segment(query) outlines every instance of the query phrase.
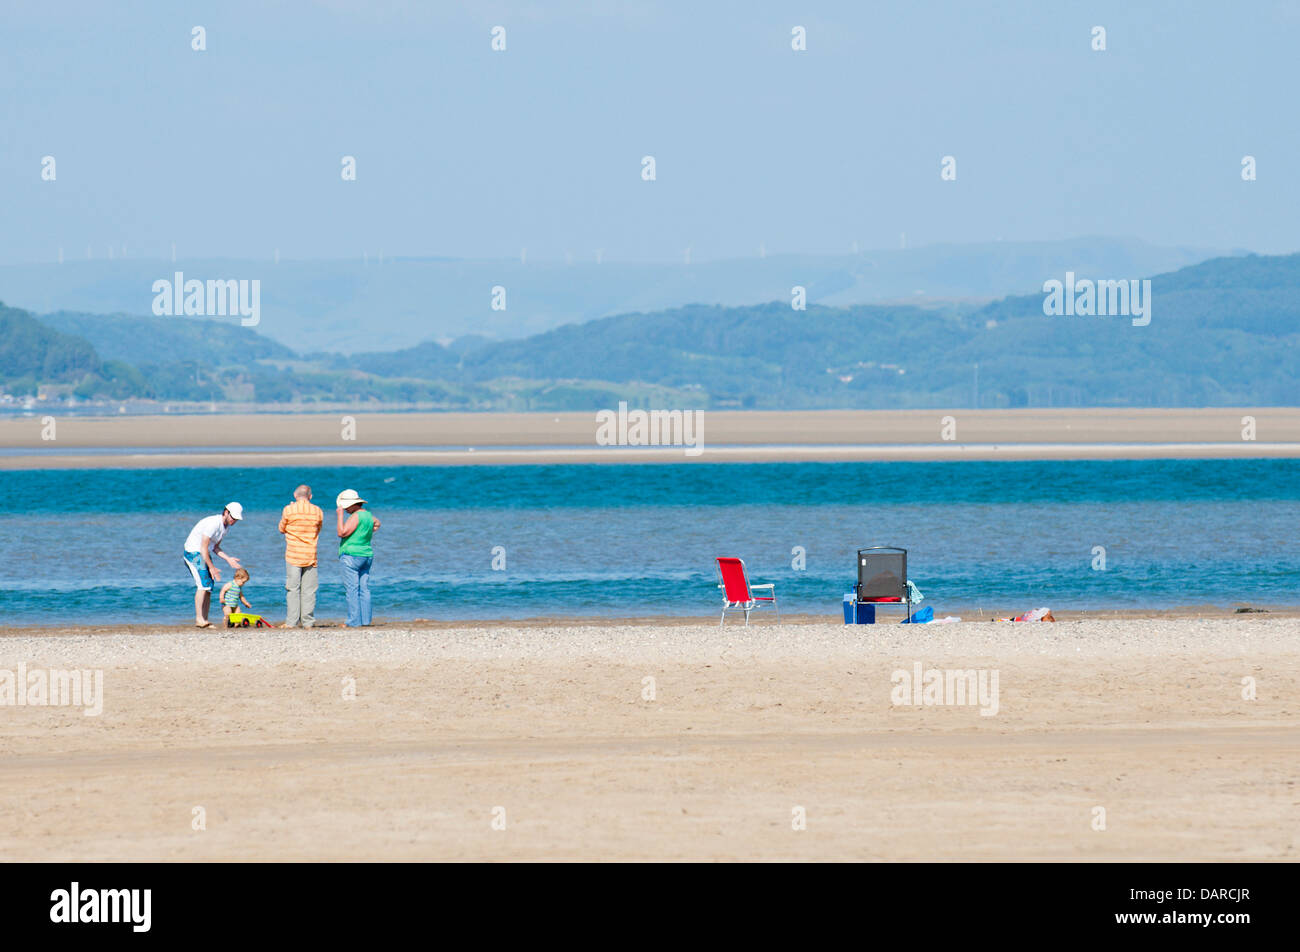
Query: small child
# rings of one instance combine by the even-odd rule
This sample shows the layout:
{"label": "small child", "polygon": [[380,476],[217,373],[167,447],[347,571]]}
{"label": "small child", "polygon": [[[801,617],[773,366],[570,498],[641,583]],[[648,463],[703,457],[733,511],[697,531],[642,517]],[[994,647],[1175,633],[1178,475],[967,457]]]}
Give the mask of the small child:
{"label": "small child", "polygon": [[232,612],[239,608],[240,604],[251,610],[251,606],[242,593],[243,585],[249,581],[250,576],[247,570],[242,567],[236,570],[233,580],[225,584],[220,592],[220,599],[227,627],[231,627],[230,616]]}

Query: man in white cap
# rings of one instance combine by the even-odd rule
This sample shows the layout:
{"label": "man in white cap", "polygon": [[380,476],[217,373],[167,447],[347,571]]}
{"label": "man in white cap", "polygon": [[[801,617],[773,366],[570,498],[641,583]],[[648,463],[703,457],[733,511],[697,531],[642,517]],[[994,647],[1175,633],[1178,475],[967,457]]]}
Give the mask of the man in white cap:
{"label": "man in white cap", "polygon": [[220,571],[213,565],[212,554],[220,555],[233,569],[240,569],[240,560],[222,551],[221,543],[228,529],[242,518],[242,506],[236,501],[227,504],[221,514],[205,517],[196,523],[185,542],[183,557],[196,586],[195,597],[196,627],[203,628],[213,627],[207,617],[209,612],[211,593],[214,581],[221,581]]}

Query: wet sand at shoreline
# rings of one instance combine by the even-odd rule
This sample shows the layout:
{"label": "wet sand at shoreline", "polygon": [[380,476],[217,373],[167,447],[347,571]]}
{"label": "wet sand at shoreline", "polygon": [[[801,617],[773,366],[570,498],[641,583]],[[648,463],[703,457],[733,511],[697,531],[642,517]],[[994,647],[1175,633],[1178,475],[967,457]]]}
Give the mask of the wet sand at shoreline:
{"label": "wet sand at shoreline", "polygon": [[[1109,410],[704,411],[703,453],[689,457],[682,447],[597,446],[595,413],[468,413],[355,414],[355,439],[345,439],[345,421],[340,414],[291,414],[130,417],[55,416],[55,440],[42,440],[42,416],[0,419],[0,469],[209,466],[368,465],[426,465],[609,462],[869,460],[1300,457],[1300,408]],[[1255,417],[1255,440],[1242,439],[1242,417]],[[953,420],[952,440],[943,439],[946,417]]]}
{"label": "wet sand at shoreline", "polygon": [[[691,628],[707,625],[718,627],[718,613],[697,615],[591,616],[540,616],[508,619],[394,619],[378,617],[371,629],[417,631],[495,629],[507,626],[513,629],[539,629],[580,627],[621,629],[642,627]],[[1300,619],[1300,606],[1252,605],[1250,611],[1239,612],[1236,605],[1189,605],[1163,609],[1126,609],[1078,610],[1053,608],[1053,616],[1060,622],[1091,621],[1222,620],[1244,621],[1275,618]],[[7,637],[56,637],[129,634],[150,635],[173,633],[187,625],[179,616],[176,622],[98,625],[88,624],[11,624],[0,629],[0,641]],[[978,610],[954,604],[946,607],[939,615],[957,615],[965,622],[994,622],[997,618],[1012,617],[1028,610],[1028,601],[1011,607],[983,606]],[[839,625],[843,620],[834,616],[782,612],[779,627]],[[345,638],[348,631],[341,626],[342,619],[318,618],[316,630]],[[748,627],[762,629],[779,624],[771,613],[755,612]],[[878,628],[900,623],[902,612],[882,613]],[[745,627],[743,620],[729,616],[725,629]],[[868,634],[876,628],[864,625],[857,630]],[[1017,628],[1038,623],[1013,623]]]}

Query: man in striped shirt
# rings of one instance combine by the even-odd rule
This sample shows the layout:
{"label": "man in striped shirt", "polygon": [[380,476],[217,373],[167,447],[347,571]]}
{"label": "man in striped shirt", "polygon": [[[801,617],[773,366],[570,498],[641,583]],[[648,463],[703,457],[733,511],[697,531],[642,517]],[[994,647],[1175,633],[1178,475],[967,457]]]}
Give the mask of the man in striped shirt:
{"label": "man in striped shirt", "polygon": [[318,587],[317,542],[323,521],[323,511],[311,503],[312,492],[309,486],[301,485],[294,491],[294,501],[284,508],[278,529],[286,538],[286,574],[287,614],[284,627],[313,627],[315,603]]}

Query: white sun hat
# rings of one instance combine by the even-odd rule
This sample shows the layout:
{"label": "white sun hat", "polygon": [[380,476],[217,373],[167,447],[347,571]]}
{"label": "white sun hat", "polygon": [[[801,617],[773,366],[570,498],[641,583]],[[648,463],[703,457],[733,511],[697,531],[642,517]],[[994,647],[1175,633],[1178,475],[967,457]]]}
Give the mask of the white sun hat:
{"label": "white sun hat", "polygon": [[366,501],[358,495],[356,491],[352,489],[346,489],[337,497],[336,502],[337,508],[345,509],[357,503],[365,503]]}

